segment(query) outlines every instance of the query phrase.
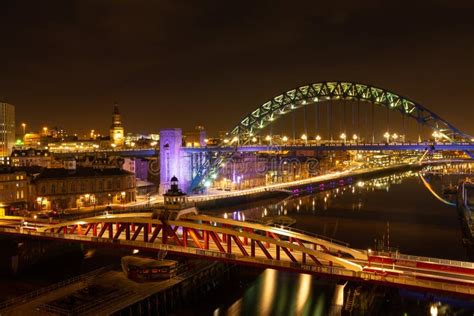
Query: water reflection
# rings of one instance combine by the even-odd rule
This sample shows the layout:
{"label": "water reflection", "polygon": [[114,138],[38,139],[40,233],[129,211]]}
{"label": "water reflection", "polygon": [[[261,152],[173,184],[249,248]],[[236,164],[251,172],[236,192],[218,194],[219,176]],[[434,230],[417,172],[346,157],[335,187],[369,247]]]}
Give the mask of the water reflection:
{"label": "water reflection", "polygon": [[305,306],[311,306],[311,290],[312,278],[310,275],[304,274],[300,274],[299,278],[297,295],[296,298],[296,314],[301,315],[303,314],[303,309],[304,311]]}
{"label": "water reflection", "polygon": [[213,311],[215,315],[307,315],[327,315],[331,307],[334,293],[337,293],[336,288],[333,284],[323,282],[307,274],[296,274],[267,269],[247,288],[243,296],[230,305],[228,308],[222,307]]}
{"label": "water reflection", "polygon": [[261,303],[261,310],[264,315],[269,315],[273,304],[274,300],[276,285],[277,271],[272,269],[268,269],[262,274],[263,278],[263,284],[259,302]]}

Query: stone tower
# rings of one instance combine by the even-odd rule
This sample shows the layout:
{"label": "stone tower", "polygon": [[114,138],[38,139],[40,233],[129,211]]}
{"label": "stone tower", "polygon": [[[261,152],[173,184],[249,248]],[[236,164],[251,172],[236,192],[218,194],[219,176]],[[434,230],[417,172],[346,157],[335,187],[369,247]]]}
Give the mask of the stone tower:
{"label": "stone tower", "polygon": [[175,176],[181,179],[181,189],[185,192],[187,192],[191,183],[192,179],[190,160],[182,149],[182,130],[178,128],[172,128],[170,129],[164,129],[160,131],[160,187],[159,191],[161,195],[171,188],[171,178]]}
{"label": "stone tower", "polygon": [[124,133],[124,129],[122,125],[121,117],[117,103],[115,103],[114,106],[114,111],[112,117],[112,124],[110,128],[110,139],[111,145],[117,146],[120,147],[124,145],[125,140]]}

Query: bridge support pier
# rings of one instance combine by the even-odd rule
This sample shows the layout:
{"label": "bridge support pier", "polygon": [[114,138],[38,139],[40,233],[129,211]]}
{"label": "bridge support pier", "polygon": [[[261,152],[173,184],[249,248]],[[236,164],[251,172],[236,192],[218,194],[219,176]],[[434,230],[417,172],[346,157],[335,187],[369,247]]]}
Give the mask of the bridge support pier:
{"label": "bridge support pier", "polygon": [[162,194],[166,192],[170,187],[170,179],[174,176],[176,176],[180,182],[180,187],[184,192],[188,192],[192,179],[192,156],[187,154],[183,149],[182,142],[182,130],[178,128],[174,128],[170,129],[164,129],[160,131],[160,182],[159,193]]}

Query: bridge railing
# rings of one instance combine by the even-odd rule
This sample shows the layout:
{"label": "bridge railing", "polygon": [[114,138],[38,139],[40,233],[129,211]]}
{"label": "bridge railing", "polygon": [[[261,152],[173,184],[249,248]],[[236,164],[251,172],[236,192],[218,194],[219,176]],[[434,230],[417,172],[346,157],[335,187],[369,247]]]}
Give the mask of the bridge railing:
{"label": "bridge railing", "polygon": [[387,257],[403,260],[421,262],[426,262],[436,264],[453,266],[467,268],[474,269],[474,263],[447,259],[434,258],[428,257],[401,254],[397,252],[393,253],[374,251],[372,251],[371,255]]}

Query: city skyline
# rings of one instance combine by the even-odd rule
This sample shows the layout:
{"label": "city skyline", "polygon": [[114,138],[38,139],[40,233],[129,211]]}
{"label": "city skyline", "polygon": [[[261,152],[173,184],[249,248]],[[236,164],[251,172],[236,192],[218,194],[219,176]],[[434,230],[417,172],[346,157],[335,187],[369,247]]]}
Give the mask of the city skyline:
{"label": "city skyline", "polygon": [[[300,85],[327,80],[344,80],[367,83],[386,88],[416,101],[432,110],[467,133],[474,134],[470,119],[474,114],[469,95],[474,87],[473,42],[469,39],[474,27],[471,19],[472,5],[467,1],[452,4],[447,1],[438,1],[429,5],[413,4],[407,8],[400,5],[373,2],[311,5],[308,1],[296,6],[262,2],[229,5],[205,1],[197,8],[193,4],[110,2],[43,2],[26,1],[0,3],[1,34],[9,43],[8,48],[1,51],[0,56],[6,63],[0,83],[0,96],[17,108],[17,127],[25,121],[29,129],[38,130],[45,126],[59,126],[82,135],[95,128],[105,134],[110,123],[110,112],[115,100],[119,103],[124,119],[125,130],[140,133],[150,133],[166,127],[180,127],[191,129],[196,125],[204,125],[211,134],[230,129],[245,115],[276,95]],[[227,118],[214,121],[215,116]],[[186,109],[185,114],[175,110]]]}

